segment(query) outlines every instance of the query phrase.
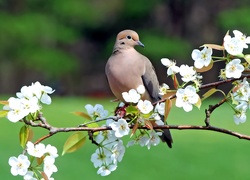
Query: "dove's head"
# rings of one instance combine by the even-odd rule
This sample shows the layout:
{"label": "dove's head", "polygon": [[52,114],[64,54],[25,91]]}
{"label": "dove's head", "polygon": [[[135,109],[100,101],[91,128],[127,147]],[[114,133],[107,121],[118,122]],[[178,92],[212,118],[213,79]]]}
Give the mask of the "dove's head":
{"label": "dove's head", "polygon": [[124,30],[119,33],[118,34],[116,40],[116,46],[119,46],[121,48],[126,48],[133,47],[137,45],[144,47],[144,46],[139,40],[139,36],[135,31],[131,30]]}

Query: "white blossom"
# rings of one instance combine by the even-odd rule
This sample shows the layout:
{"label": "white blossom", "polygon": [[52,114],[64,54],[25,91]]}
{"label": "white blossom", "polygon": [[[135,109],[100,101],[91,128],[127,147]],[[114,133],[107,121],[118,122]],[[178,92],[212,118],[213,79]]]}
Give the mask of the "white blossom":
{"label": "white blossom", "polygon": [[195,49],[193,50],[191,55],[193,60],[195,61],[194,64],[195,67],[199,69],[200,69],[205,66],[206,67],[211,63],[212,57],[212,50],[209,46],[207,49],[206,45],[201,51],[197,49]]}
{"label": "white blossom", "polygon": [[189,85],[184,89],[178,89],[176,93],[176,106],[179,107],[183,107],[183,109],[187,112],[191,111],[193,107],[193,104],[197,103],[199,98],[198,93],[197,95],[196,90],[193,86]]}
{"label": "white blossom", "polygon": [[239,125],[237,124],[241,123],[244,123],[246,120],[246,112],[244,111],[239,111],[235,113],[234,116],[234,120],[235,124]]}
{"label": "white blossom", "polygon": [[135,89],[131,89],[131,90],[128,91],[130,92],[123,92],[122,95],[123,98],[126,102],[131,103],[129,102],[133,103],[137,103],[141,97],[141,96]]}
{"label": "white blossom", "polygon": [[172,61],[167,58],[163,58],[162,57],[161,62],[164,66],[168,67],[167,74],[169,76],[175,74],[179,72],[179,68],[180,67],[176,66],[176,62]]}
{"label": "white blossom", "polygon": [[28,157],[22,154],[17,157],[19,158],[14,157],[14,156],[9,158],[9,162],[8,160],[10,167],[11,165],[11,174],[15,176],[18,175],[24,176],[28,171],[28,167],[30,166],[30,160],[29,162]]}
{"label": "white blossom", "polygon": [[161,115],[165,115],[165,103],[157,103],[157,105],[155,107],[155,112],[157,112]]}
{"label": "white blossom", "polygon": [[248,107],[248,103],[245,101],[240,101],[239,103],[235,108],[236,110],[246,112]]}
{"label": "white blossom", "polygon": [[240,59],[233,59],[233,60],[229,62],[226,66],[225,71],[227,79],[228,78],[240,78],[242,74],[243,70],[244,72],[244,67],[241,63],[240,65],[241,61]]}
{"label": "white blossom", "polygon": [[181,78],[184,82],[188,82],[193,81],[196,79],[196,72],[193,67],[194,66],[182,65],[180,67],[180,75],[183,77]]}
{"label": "white blossom", "polygon": [[[101,142],[104,145],[108,144],[112,145],[114,143],[111,143],[117,140],[117,136],[116,138],[115,133],[116,132],[109,130],[105,131],[100,131],[96,137],[95,136],[95,141],[100,144]],[[110,124],[107,126],[110,126],[111,122]]]}
{"label": "white blossom", "polygon": [[26,116],[27,115],[30,113],[34,113],[39,110],[41,109],[41,108],[38,103],[38,99],[35,97],[33,97],[29,99],[22,98],[21,101],[22,105],[23,103],[23,108],[25,112]]}
{"label": "white blossom", "polygon": [[33,89],[35,90],[34,94],[35,92],[36,97],[40,99],[42,103],[50,105],[48,104],[51,104],[51,97],[47,94],[51,94],[55,91],[50,87],[48,86],[44,86],[39,83],[41,82],[36,82],[33,84],[32,82]]}
{"label": "white blossom", "polygon": [[106,149],[102,148],[98,148],[91,156],[91,161],[94,165],[95,168],[100,167],[104,164],[108,164],[112,163],[111,156],[111,152]]}
{"label": "white blossom", "polygon": [[124,155],[125,151],[125,147],[123,145],[122,141],[118,141],[118,143],[117,143],[112,147],[111,152],[112,152],[111,159],[112,160],[115,165],[116,163],[121,161]]}
{"label": "white blossom", "polygon": [[244,34],[237,30],[234,30],[233,33],[234,33],[234,37],[229,36],[231,35],[226,35],[224,38],[224,46],[227,52],[232,55],[238,55],[242,54],[244,48],[248,48],[248,44],[250,43],[250,37],[246,37]]}
{"label": "white blossom", "polygon": [[141,85],[136,88],[138,89],[136,89],[139,94],[144,94],[145,93],[145,89],[144,85]]}
{"label": "white blossom", "polygon": [[159,119],[154,122],[158,125],[165,125],[163,121],[160,119],[159,121]]}
{"label": "white blossom", "polygon": [[151,145],[155,146],[159,144],[160,143],[160,139],[159,136],[162,135],[162,132],[159,132],[151,131],[149,135],[149,138],[147,142],[146,143],[148,149],[150,149]]}
{"label": "white blossom", "polygon": [[23,105],[22,100],[17,98],[12,97],[8,99],[8,103],[10,103],[6,106],[3,107],[5,108],[3,109],[8,110],[7,117],[7,119],[11,121],[12,122],[17,122],[23,118],[24,118],[27,114],[28,116],[27,111],[24,110],[24,106]]}
{"label": "white blossom", "polygon": [[242,54],[243,50],[243,47],[239,39],[238,39],[234,37],[229,36],[231,35],[226,35],[224,38],[224,46],[227,52],[232,55],[238,55]]}
{"label": "white blossom", "polygon": [[113,130],[115,131],[115,136],[119,138],[129,134],[130,129],[128,125],[128,124],[125,119],[122,118],[120,119],[116,122],[111,123],[110,126],[112,129]]}
{"label": "white blossom", "polygon": [[16,93],[17,97],[20,98],[24,98],[29,99],[35,96],[36,97],[43,103],[46,104],[51,104],[51,99],[49,95],[47,94],[52,94],[54,91],[51,87],[42,85],[38,81],[36,82],[31,84],[31,86],[23,86],[20,91],[21,92]]}
{"label": "white blossom", "polygon": [[97,104],[94,106],[93,106],[89,104],[88,103],[85,107],[85,108],[90,116],[97,120],[100,119],[104,118],[108,115],[108,111],[106,110],[104,110],[104,108],[101,104]]}
{"label": "white blossom", "polygon": [[146,134],[142,135],[144,136],[140,136],[140,137],[137,141],[140,146],[142,147],[147,145],[150,140],[150,137]]}
{"label": "white blossom", "polygon": [[167,84],[164,83],[160,86],[159,91],[159,95],[163,95],[167,94],[167,89],[168,91],[169,87]]}
{"label": "white blossom", "polygon": [[57,151],[57,148],[56,147],[49,144],[46,146],[45,152],[49,154],[49,156],[53,156],[51,157],[56,158],[58,157]]}
{"label": "white blossom", "polygon": [[57,167],[54,165],[55,160],[56,159],[51,156],[46,156],[44,159],[44,167],[43,169],[45,174],[49,177],[53,174],[53,173],[58,171]]}
{"label": "white blossom", "polygon": [[247,78],[244,78],[242,82],[241,83],[237,85],[236,89],[237,89],[234,93],[233,91],[233,96],[234,100],[239,101],[237,102],[244,101],[249,101],[250,95],[250,88],[249,84],[247,80]]}
{"label": "white blossom", "polygon": [[97,174],[100,174],[101,176],[105,176],[109,175],[112,171],[116,170],[117,166],[118,165],[109,164],[111,165],[105,165],[99,168],[97,172]]}
{"label": "white blossom", "polygon": [[248,45],[246,44],[250,44],[250,39],[249,35],[248,37],[241,32],[237,30],[233,30],[233,32],[235,36],[236,39],[239,39],[241,44],[242,44],[243,48],[248,48]]}
{"label": "white blossom", "polygon": [[147,145],[148,141],[149,141],[149,137],[148,134],[142,134],[140,135],[133,140],[132,140],[127,143],[127,147],[134,146],[132,145],[138,144],[142,147]]}
{"label": "white blossom", "polygon": [[36,180],[38,179],[33,177],[34,173],[32,171],[28,171],[24,176],[24,178],[23,176],[24,180]]}
{"label": "white blossom", "polygon": [[153,106],[151,102],[147,100],[142,101],[144,100],[139,100],[138,104],[137,105],[138,109],[144,114],[148,114],[149,113],[153,110]]}
{"label": "white blossom", "polygon": [[41,143],[34,145],[32,142],[28,141],[26,145],[27,147],[27,151],[29,155],[40,158],[41,157],[46,153],[45,145]]}
{"label": "white blossom", "polygon": [[161,118],[158,112],[155,112],[151,114],[150,119],[153,119],[157,121],[162,119]]}

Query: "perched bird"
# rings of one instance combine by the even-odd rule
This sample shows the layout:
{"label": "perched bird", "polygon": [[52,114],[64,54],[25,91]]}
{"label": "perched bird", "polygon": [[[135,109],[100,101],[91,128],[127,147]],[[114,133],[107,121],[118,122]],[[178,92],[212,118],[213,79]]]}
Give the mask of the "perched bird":
{"label": "perched bird", "polygon": [[[138,45],[144,47],[144,46],[139,40],[139,36],[135,31],[131,30],[123,30],[117,35],[115,44],[113,50],[112,54],[108,60],[105,69],[105,71],[109,84],[111,90],[118,100],[125,102],[122,96],[122,92],[127,92],[131,89],[135,89],[143,84],[146,90],[141,99],[146,100],[153,102],[160,100],[159,89],[159,84],[154,68],[151,63],[149,59],[138,52],[133,47]],[[162,141],[166,142],[171,149],[172,146],[172,138],[169,129],[164,129],[161,137]]]}

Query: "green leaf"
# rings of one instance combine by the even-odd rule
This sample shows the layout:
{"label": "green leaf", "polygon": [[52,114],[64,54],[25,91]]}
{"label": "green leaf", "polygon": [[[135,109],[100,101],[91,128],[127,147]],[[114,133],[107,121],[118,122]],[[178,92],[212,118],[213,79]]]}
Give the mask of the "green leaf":
{"label": "green leaf", "polygon": [[25,126],[22,126],[20,130],[19,135],[20,144],[22,148],[25,148],[27,142],[29,138],[30,130],[30,129],[27,125],[23,125]]}
{"label": "green leaf", "polygon": [[98,124],[93,122],[94,123],[88,124],[87,123],[87,127],[92,128],[96,128],[100,126]]}
{"label": "green leaf", "polygon": [[234,97],[233,93],[229,93],[231,97],[232,103],[232,104],[237,105],[239,104],[239,101],[237,100],[235,100],[235,95]]}
{"label": "green leaf", "polygon": [[0,118],[5,117],[7,116],[8,112],[8,111],[3,110],[1,111],[0,112]]}
{"label": "green leaf", "polygon": [[244,59],[248,62],[246,63],[250,64],[250,54],[246,54],[244,57]]}
{"label": "green leaf", "polygon": [[66,140],[66,141],[64,145],[62,155],[64,155],[66,153],[71,153],[79,149],[85,144],[87,135],[86,136],[86,132],[77,132],[73,134]]}
{"label": "green leaf", "polygon": [[197,103],[193,105],[195,105],[199,110],[201,106],[201,100],[199,96]]}
{"label": "green leaf", "polygon": [[220,92],[225,96],[226,96],[224,92],[222,90],[214,88],[211,88],[211,89],[206,92],[206,93],[202,95],[202,100],[201,98],[202,101],[214,94],[216,92]]}
{"label": "green leaf", "polygon": [[206,93],[202,95],[202,101],[214,94],[216,91],[217,93],[217,89],[215,88],[211,88],[211,89],[206,92]]}
{"label": "green leaf", "polygon": [[129,105],[126,109],[126,113],[129,114],[137,114],[139,110],[134,106],[133,105]]}

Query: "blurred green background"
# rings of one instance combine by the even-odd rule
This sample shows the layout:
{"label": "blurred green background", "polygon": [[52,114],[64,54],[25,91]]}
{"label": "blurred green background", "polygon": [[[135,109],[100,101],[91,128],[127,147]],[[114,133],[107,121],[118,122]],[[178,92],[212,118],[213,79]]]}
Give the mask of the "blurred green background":
{"label": "blurred green background", "polygon": [[[24,85],[29,85],[33,82],[39,81],[56,89],[55,95],[64,95],[64,98],[55,97],[51,106],[45,107],[45,116],[56,126],[75,126],[81,123],[82,119],[71,114],[71,112],[84,110],[84,105],[88,103],[101,103],[112,112],[116,104],[108,102],[112,98],[103,98],[111,95],[104,73],[105,64],[112,51],[113,44],[117,33],[124,29],[132,29],[138,32],[141,40],[145,45],[145,49],[137,48],[140,52],[148,57],[155,66],[160,82],[167,82],[165,69],[160,63],[160,58],[167,57],[176,60],[178,65],[185,63],[191,65],[193,62],[190,55],[193,49],[205,43],[214,43],[221,44],[226,31],[237,29],[250,36],[250,1],[246,0],[237,1],[225,0],[220,1],[214,0],[207,1],[203,0],[89,0],[0,0],[0,94],[14,94]],[[127,149],[123,161],[118,164],[118,169],[109,176],[104,178],[97,175],[90,158],[95,149],[93,145],[88,144],[78,152],[60,157],[56,162],[59,172],[52,176],[59,180],[76,179],[192,179],[250,179],[250,158],[249,154],[250,142],[214,132],[172,130],[174,141],[173,149],[168,149],[164,143],[148,151],[146,148],[134,147]],[[9,180],[21,178],[10,175],[10,168],[7,163],[9,157],[18,155],[22,150],[18,145],[18,134],[21,124],[12,124],[5,119],[1,119],[0,144],[1,159],[0,164],[0,178]],[[212,116],[212,124],[249,134],[249,121],[242,125],[236,126],[233,121],[233,114],[228,107],[223,105],[221,110],[216,110]],[[206,102],[202,109],[187,114],[183,110],[175,108],[171,112],[169,119],[170,124],[203,124],[204,114],[204,108],[215,102]],[[61,154],[63,144],[70,133],[59,134],[44,142],[53,144],[59,148]],[[205,82],[211,82],[217,80],[219,66],[203,78]],[[46,132],[42,130],[35,129],[37,139]],[[7,99],[8,95],[1,98]]]}
{"label": "blurred green background", "polygon": [[[145,44],[145,48],[137,48],[141,53],[146,55],[155,65],[160,82],[166,82],[165,69],[160,63],[160,58],[167,57],[176,60],[178,65],[186,63],[191,65],[193,61],[190,56],[192,49],[196,48],[205,43],[216,43],[221,44],[226,31],[237,29],[245,33],[250,34],[249,14],[250,10],[250,1],[246,0],[236,1],[226,0],[220,1],[212,0],[208,1],[202,0],[122,0],[70,0],[54,0],[50,1],[38,0],[0,0],[0,93],[14,93],[22,86],[38,80],[43,84],[53,85],[58,95],[87,95],[100,96],[111,95],[104,73],[105,64],[112,51],[113,44],[117,33],[124,29],[133,29],[139,33],[141,41]],[[219,79],[216,67],[215,72],[205,80],[213,81]]]}

